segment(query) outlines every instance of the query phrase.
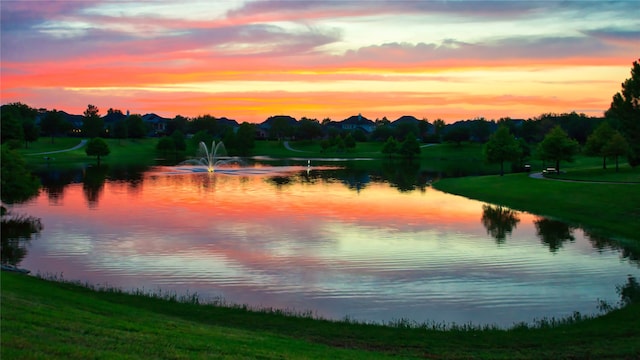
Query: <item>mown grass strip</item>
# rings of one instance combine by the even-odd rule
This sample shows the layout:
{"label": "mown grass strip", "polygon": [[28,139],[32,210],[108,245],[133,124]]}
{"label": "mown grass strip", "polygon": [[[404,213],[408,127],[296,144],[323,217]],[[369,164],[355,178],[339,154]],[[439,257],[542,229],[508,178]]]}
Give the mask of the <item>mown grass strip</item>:
{"label": "mown grass strip", "polygon": [[525,174],[512,174],[504,176],[490,176],[442,179],[432,185],[437,189],[447,192],[536,214],[564,220],[576,224],[593,231],[602,232],[622,238],[640,241],[640,184],[611,184],[555,181],[548,179],[534,179]]}
{"label": "mown grass strip", "polygon": [[10,273],[2,273],[1,359],[64,359],[109,358],[137,359],[141,358],[176,359],[184,358],[311,359],[382,359],[400,356],[407,358],[478,359],[595,358],[631,358],[640,355],[640,328],[636,327],[640,316],[640,306],[633,305],[595,319],[570,321],[559,321],[558,325],[539,328],[517,327],[511,330],[461,328],[449,331],[433,330],[419,326],[387,326],[318,320],[305,317],[294,317],[267,311],[250,311],[242,307],[226,307],[177,302],[114,291],[95,291],[78,285],[56,282]]}

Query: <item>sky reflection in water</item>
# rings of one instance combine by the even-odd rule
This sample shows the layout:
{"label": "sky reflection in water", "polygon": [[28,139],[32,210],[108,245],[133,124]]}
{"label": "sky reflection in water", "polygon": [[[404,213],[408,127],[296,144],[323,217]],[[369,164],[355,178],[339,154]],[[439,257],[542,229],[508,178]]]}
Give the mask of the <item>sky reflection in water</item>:
{"label": "sky reflection in water", "polygon": [[516,213],[515,228],[502,239],[493,239],[483,224],[483,203],[429,189],[403,193],[383,182],[371,182],[361,191],[352,191],[339,180],[307,176],[303,170],[277,181],[264,174],[241,175],[194,173],[170,174],[162,170],[145,174],[143,180],[133,184],[107,181],[99,191],[89,196],[81,183],[68,185],[60,196],[50,200],[44,192],[36,199],[15,209],[42,218],[44,229],[39,238],[31,241],[26,258],[19,264],[33,272],[63,274],[64,278],[131,289],[157,290],[198,293],[202,300],[222,297],[229,302],[257,306],[311,311],[318,316],[337,319],[348,318],[364,321],[389,321],[405,318],[421,323],[426,321],[508,325],[537,318],[567,316],[574,311],[597,313],[597,299],[616,301],[615,285],[623,283],[629,273],[638,275],[638,266],[621,257],[619,251],[608,248],[596,250],[581,229],[570,230],[574,239],[552,244],[543,243],[535,222],[542,219],[526,213]]}

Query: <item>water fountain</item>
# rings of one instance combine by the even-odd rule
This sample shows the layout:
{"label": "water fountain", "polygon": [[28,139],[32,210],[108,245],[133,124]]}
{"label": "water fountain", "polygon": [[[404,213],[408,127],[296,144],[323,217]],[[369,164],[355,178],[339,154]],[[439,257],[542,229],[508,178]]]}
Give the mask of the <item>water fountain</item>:
{"label": "water fountain", "polygon": [[[241,175],[245,176],[249,175],[282,174],[307,170],[307,176],[312,168],[310,159],[291,158],[297,161],[307,161],[306,167],[299,165],[275,166],[262,164],[256,165],[247,165],[243,159],[238,157],[228,157],[224,143],[222,142],[213,140],[209,149],[203,141],[199,142],[196,157],[183,161],[175,167],[167,168],[166,174],[193,173],[206,172],[228,175]],[[321,170],[332,169],[337,167],[325,166],[314,166],[313,169]],[[225,166],[218,168],[219,165],[224,165],[227,164],[233,164],[237,166]],[[183,165],[192,165],[187,167]]]}
{"label": "water fountain", "polygon": [[216,142],[214,139],[211,144],[211,148],[207,148],[207,146],[202,140],[198,146],[197,157],[194,159],[190,159],[183,162],[180,164],[191,165],[197,165],[206,166],[208,172],[214,172],[216,166],[230,161],[226,159],[224,160],[220,159],[220,156],[226,156],[226,149],[222,141]]}
{"label": "water fountain", "polygon": [[218,152],[221,148],[226,154],[226,150],[223,142],[219,141],[217,144],[214,139],[209,150],[206,145],[202,140],[199,144],[198,155],[202,157],[198,161],[203,165],[207,166],[208,172],[214,172],[216,163],[222,162],[222,160],[217,160]]}

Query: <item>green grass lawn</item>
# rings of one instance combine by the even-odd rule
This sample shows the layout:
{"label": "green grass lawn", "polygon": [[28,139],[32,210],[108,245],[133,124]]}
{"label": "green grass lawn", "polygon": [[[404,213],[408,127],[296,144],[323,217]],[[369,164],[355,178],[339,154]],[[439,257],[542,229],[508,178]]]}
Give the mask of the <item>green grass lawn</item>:
{"label": "green grass lawn", "polygon": [[576,182],[567,182],[544,179],[534,179],[525,174],[512,174],[503,176],[491,176],[441,179],[432,186],[440,190],[483,201],[507,206],[511,208],[560,219],[580,225],[587,229],[602,232],[622,238],[631,239],[640,241],[640,184],[611,184]]}
{"label": "green grass lawn", "polygon": [[[63,150],[72,148],[80,143],[81,138],[56,138],[52,145],[49,138],[40,138],[38,141],[31,143],[29,148],[22,148],[18,150],[24,157],[25,161],[31,166],[39,167],[44,166],[67,167],[97,163],[96,158],[85,153],[85,147],[76,150],[44,155],[36,155],[43,152]],[[128,139],[124,140],[112,139],[105,139],[110,149],[110,154],[102,158],[101,162],[105,164],[153,164],[158,155],[156,149],[158,138],[148,138],[144,139]]]}
{"label": "green grass lawn", "polygon": [[216,306],[172,301],[114,291],[95,291],[73,284],[43,280],[34,277],[2,272],[1,359],[75,359],[98,358],[139,359],[153,358],[162,359],[213,358],[228,359],[384,359],[388,358],[489,359],[593,358],[604,359],[634,358],[640,355],[640,328],[636,325],[640,317],[640,306],[632,305],[594,319],[558,322],[555,326],[544,326],[537,328],[516,327],[510,330],[474,329],[435,330],[428,327],[386,326],[321,320],[267,311],[250,311],[241,307]]}

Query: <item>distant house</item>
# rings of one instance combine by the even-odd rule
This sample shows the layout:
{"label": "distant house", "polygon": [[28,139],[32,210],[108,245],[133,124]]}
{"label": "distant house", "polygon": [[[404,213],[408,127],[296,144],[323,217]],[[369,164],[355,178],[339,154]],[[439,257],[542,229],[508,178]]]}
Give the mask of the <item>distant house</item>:
{"label": "distant house", "polygon": [[163,135],[166,131],[167,123],[169,119],[161,117],[156,114],[152,113],[150,114],[146,114],[141,117],[144,123],[149,125],[152,129],[150,135],[154,136]]}
{"label": "distant house", "polygon": [[237,131],[240,125],[237,121],[233,119],[229,119],[225,117],[221,117],[223,118],[217,118],[217,124],[221,127],[229,127],[235,130],[233,132]]}
{"label": "distant house", "polygon": [[71,124],[71,129],[70,131],[73,136],[80,136],[82,132],[82,129],[84,121],[84,116],[82,115],[78,115],[70,114],[66,112],[62,111],[60,111],[63,117],[64,121],[65,121]]}
{"label": "distant house", "polygon": [[355,115],[341,121],[337,123],[340,129],[350,131],[360,129],[367,133],[372,133],[375,129],[375,122],[372,121],[364,117],[360,114]]}
{"label": "distant house", "polygon": [[405,116],[402,116],[390,123],[390,125],[396,127],[403,124],[415,125],[417,126],[420,120],[413,116],[407,115],[403,115]]}
{"label": "distant house", "polygon": [[417,135],[426,135],[435,133],[435,129],[433,125],[425,121],[417,119],[415,116],[405,115],[400,117],[394,121],[389,124],[393,127],[396,128],[404,126],[414,126],[417,130],[423,133]]}

